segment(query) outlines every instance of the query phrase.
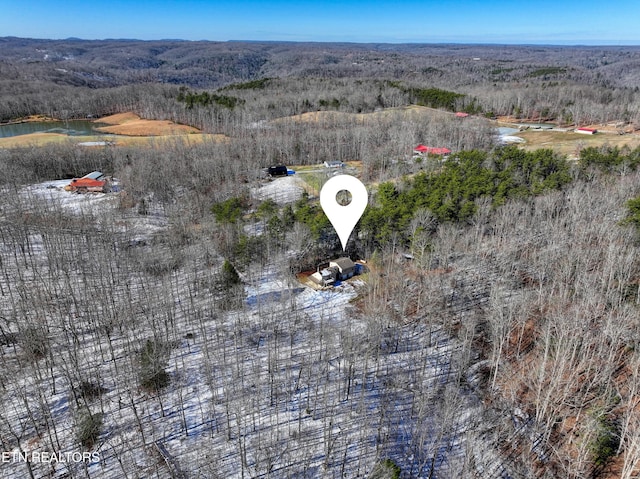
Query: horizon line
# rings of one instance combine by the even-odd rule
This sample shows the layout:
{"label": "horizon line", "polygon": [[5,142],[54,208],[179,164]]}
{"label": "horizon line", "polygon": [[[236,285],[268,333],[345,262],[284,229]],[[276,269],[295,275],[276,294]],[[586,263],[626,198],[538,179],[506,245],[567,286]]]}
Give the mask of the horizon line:
{"label": "horizon line", "polygon": [[447,40],[424,40],[420,41],[416,40],[393,41],[385,40],[356,41],[352,40],[295,40],[273,39],[229,39],[225,40],[170,38],[147,39],[137,38],[83,38],[74,36],[61,38],[33,37],[23,37],[12,35],[0,36],[0,39],[12,39],[42,41],[69,41],[102,42],[116,41],[131,42],[174,42],[197,43],[278,43],[301,44],[341,44],[364,45],[457,45],[480,46],[520,46],[525,47],[529,46],[546,47],[640,47],[640,40],[630,43],[614,43],[604,40],[599,43],[584,40],[573,43],[563,42],[558,43],[529,41],[517,42],[503,41],[491,41],[487,42],[479,41]]}

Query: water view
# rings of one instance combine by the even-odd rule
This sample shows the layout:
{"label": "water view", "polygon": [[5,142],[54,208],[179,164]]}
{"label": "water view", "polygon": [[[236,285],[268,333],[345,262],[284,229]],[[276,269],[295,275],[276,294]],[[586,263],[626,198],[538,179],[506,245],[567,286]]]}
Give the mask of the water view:
{"label": "water view", "polygon": [[498,127],[497,129],[498,133],[500,136],[511,135],[511,134],[516,133],[520,131],[518,128],[504,127]]}
{"label": "water view", "polygon": [[106,125],[86,120],[70,120],[67,121],[30,122],[0,125],[0,138],[4,138],[36,133],[56,133],[71,136],[102,135],[103,133],[95,129]]}

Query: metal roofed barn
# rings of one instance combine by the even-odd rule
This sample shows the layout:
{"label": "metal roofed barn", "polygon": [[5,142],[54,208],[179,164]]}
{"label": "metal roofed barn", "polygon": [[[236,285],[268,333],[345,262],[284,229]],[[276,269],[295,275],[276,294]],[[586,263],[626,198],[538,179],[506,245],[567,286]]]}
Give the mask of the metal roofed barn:
{"label": "metal roofed barn", "polygon": [[110,185],[109,179],[100,171],[94,171],[80,178],[73,179],[65,188],[64,190],[82,193],[89,192],[103,192],[107,191]]}

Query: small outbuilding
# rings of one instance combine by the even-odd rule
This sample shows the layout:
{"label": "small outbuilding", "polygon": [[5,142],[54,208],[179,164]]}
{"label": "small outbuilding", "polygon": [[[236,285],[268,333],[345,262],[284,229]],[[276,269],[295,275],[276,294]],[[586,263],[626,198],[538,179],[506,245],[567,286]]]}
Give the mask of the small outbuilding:
{"label": "small outbuilding", "polygon": [[575,131],[576,133],[592,135],[596,133],[597,133],[597,129],[589,128],[581,127],[583,128],[579,128],[575,129]]}

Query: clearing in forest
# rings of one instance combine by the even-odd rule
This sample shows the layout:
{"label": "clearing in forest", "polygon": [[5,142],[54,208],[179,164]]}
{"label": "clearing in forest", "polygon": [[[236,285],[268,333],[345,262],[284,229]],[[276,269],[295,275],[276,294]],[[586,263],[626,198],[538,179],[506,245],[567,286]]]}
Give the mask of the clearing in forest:
{"label": "clearing in forest", "polygon": [[70,142],[82,145],[83,143],[96,142],[92,147],[102,147],[101,142],[107,140],[111,146],[130,146],[153,147],[162,147],[167,140],[171,142],[180,141],[188,144],[197,143],[201,143],[206,141],[219,142],[225,142],[230,140],[228,136],[221,134],[184,134],[153,136],[128,136],[120,135],[106,136],[102,135],[72,136],[56,133],[35,133],[5,138],[0,138],[0,148],[38,147],[47,144],[58,143],[58,144]]}
{"label": "clearing in forest", "polygon": [[108,126],[97,128],[97,130],[106,133],[130,136],[157,136],[200,133],[200,130],[191,126],[178,124],[168,120],[155,120],[143,119],[133,113],[130,112],[126,113],[121,113],[101,118],[95,121],[101,123],[106,123]]}
{"label": "clearing in forest", "polygon": [[409,120],[420,115],[429,114],[436,116],[449,117],[453,114],[445,111],[423,106],[413,105],[408,106],[387,108],[369,113],[356,113],[326,110],[309,112],[276,119],[272,122],[279,123],[289,120],[300,122],[316,123],[323,124],[333,124],[340,121],[351,121],[364,124],[370,121],[375,121],[382,118],[399,118]]}
{"label": "clearing in forest", "polygon": [[585,135],[567,131],[551,130],[528,130],[513,134],[514,135],[522,138],[527,142],[520,147],[530,151],[542,148],[550,148],[559,153],[572,157],[577,157],[581,149],[589,147],[600,147],[606,145],[613,147],[620,147],[627,146],[633,149],[640,146],[640,135],[636,134],[627,134],[621,135],[613,133],[598,132],[594,135]]}
{"label": "clearing in forest", "polygon": [[59,133],[41,132],[10,137],[0,138],[0,148],[28,147],[32,146],[37,147],[45,144],[73,142],[85,147],[89,143],[96,142],[95,146],[102,146],[102,142],[106,141],[113,146],[162,146],[164,141],[184,141],[190,143],[200,143],[205,141],[224,142],[230,140],[226,135],[218,134],[203,134],[196,128],[190,126],[177,124],[168,120],[152,120],[142,119],[136,114],[130,112],[117,114],[95,120],[97,123],[108,124],[106,126],[95,128],[102,133],[114,135],[93,135],[71,136]]}

